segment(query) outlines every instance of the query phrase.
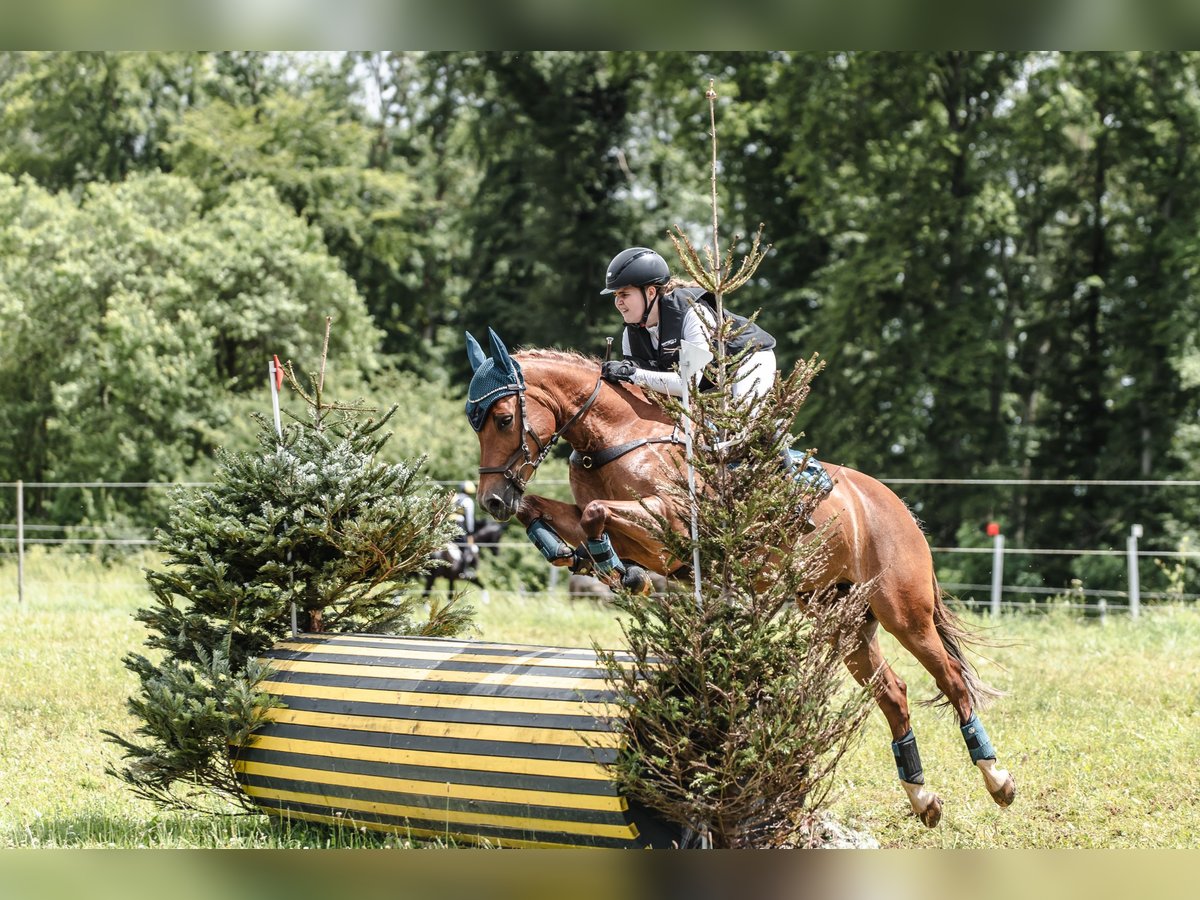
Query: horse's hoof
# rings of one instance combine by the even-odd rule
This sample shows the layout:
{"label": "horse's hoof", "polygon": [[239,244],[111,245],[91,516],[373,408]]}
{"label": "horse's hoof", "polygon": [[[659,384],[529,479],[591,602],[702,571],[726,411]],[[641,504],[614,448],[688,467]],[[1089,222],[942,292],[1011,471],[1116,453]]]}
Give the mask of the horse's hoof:
{"label": "horse's hoof", "polygon": [[931,791],[923,783],[912,783],[901,780],[901,784],[907,794],[913,813],[928,827],[933,828],[940,822],[942,810],[942,802],[939,796]]}
{"label": "horse's hoof", "polygon": [[994,759],[984,759],[976,763],[984,778],[986,787],[997,804],[1003,808],[1008,807],[1013,801],[1016,789],[1013,777],[1009,771],[999,768]]}
{"label": "horse's hoof", "polygon": [[937,795],[933,795],[930,803],[918,814],[922,823],[929,828],[935,828],[939,823],[942,816],[942,801]]}
{"label": "horse's hoof", "polygon": [[1010,774],[1003,785],[998,790],[990,790],[991,795],[1000,808],[1007,808],[1014,801],[1016,790],[1015,781]]}
{"label": "horse's hoof", "polygon": [[638,566],[629,565],[621,580],[621,585],[627,590],[636,594],[648,595],[652,591],[653,584],[646,570]]}

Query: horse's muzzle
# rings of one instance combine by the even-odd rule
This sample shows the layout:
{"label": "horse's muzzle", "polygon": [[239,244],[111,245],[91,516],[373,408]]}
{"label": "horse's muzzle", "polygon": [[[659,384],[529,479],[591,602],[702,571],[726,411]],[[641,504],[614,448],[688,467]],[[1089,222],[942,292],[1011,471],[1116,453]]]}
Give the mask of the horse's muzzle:
{"label": "horse's muzzle", "polygon": [[515,515],[521,503],[522,495],[509,481],[505,480],[484,493],[480,500],[482,504],[492,518],[500,522],[508,521]]}

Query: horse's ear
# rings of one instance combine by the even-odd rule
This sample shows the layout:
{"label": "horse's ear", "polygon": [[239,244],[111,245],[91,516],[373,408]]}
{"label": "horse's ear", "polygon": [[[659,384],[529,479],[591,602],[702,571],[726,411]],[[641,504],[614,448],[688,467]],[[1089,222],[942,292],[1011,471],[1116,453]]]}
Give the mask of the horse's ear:
{"label": "horse's ear", "polygon": [[481,365],[486,361],[486,357],[478,341],[468,332],[465,333],[467,354],[473,372],[478,370]]}
{"label": "horse's ear", "polygon": [[489,326],[489,332],[492,351],[492,356],[498,366],[502,367],[505,372],[515,373],[515,366],[503,342],[494,331]]}

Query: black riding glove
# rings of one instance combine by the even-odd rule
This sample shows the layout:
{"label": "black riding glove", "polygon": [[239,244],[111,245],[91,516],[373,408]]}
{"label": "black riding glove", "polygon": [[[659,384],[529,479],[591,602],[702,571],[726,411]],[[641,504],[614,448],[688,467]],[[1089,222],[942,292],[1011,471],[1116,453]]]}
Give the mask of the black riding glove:
{"label": "black riding glove", "polygon": [[627,360],[614,360],[602,362],[601,373],[603,378],[611,382],[632,382],[637,369],[633,363]]}

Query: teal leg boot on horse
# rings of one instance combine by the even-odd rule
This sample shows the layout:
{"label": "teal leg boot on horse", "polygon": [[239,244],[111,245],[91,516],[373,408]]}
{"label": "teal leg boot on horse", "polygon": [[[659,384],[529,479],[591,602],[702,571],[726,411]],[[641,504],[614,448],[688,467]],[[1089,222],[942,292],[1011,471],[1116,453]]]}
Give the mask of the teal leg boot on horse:
{"label": "teal leg boot on horse", "polygon": [[618,584],[622,587],[635,593],[648,593],[652,586],[648,573],[642,567],[625,563],[617,556],[607,533],[603,533],[598,540],[589,538],[586,542],[586,551],[593,564],[593,570],[597,578],[614,587]]}

